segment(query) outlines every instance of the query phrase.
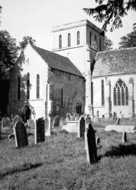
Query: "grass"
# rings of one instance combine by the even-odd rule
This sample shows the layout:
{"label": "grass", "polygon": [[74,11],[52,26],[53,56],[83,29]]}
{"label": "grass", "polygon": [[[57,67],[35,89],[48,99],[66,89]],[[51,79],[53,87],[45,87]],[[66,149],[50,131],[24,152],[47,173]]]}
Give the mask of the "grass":
{"label": "grass", "polygon": [[123,146],[121,143],[121,134],[113,132],[107,132],[106,134],[102,128],[98,128],[97,133],[101,139],[102,148],[98,149],[98,155],[100,158],[99,162],[93,165],[89,165],[86,161],[86,156],[84,146],[84,140],[76,138],[76,134],[69,134],[62,132],[56,132],[50,137],[46,138],[45,142],[40,144],[34,145],[34,141],[33,136],[29,136],[29,146],[24,148],[19,149],[15,148],[14,141],[9,142],[6,137],[6,134],[0,142],[0,190],[100,190],[118,190],[116,189],[125,190],[136,190],[136,182],[135,178],[136,174],[136,134],[128,134],[128,138],[129,142]]}

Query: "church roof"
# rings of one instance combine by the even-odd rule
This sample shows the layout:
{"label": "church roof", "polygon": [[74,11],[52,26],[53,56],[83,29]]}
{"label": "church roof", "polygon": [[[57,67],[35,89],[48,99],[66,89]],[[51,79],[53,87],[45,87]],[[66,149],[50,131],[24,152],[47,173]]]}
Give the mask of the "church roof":
{"label": "church roof", "polygon": [[110,75],[123,74],[127,74],[136,73],[136,47],[132,47],[134,48],[127,48],[123,49],[113,50],[98,52],[96,56],[96,60],[93,72],[93,77],[96,77]]}
{"label": "church roof", "polygon": [[33,46],[33,47],[36,51],[43,59],[48,65],[49,67],[59,70],[69,73],[82,77],[84,76],[81,73],[74,65],[70,60],[69,58],[65,57],[60,55],[44,49],[40,48],[36,46]]}

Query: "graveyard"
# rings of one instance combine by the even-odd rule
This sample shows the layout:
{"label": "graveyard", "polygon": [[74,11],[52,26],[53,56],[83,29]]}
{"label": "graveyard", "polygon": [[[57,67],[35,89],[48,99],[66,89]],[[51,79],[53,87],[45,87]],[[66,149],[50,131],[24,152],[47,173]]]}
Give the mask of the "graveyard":
{"label": "graveyard", "polygon": [[[7,138],[8,131],[6,130],[1,134],[0,147],[0,186],[0,190],[15,190],[19,189],[32,190],[42,189],[53,190],[89,190],[87,189],[96,190],[100,189],[103,190],[108,189],[113,190],[117,189],[126,190],[135,189],[136,185],[135,175],[136,177],[136,133],[127,135],[129,141],[125,144],[121,144],[121,133],[113,132],[114,131],[106,132],[104,131],[104,127],[109,121],[99,122],[93,124],[97,132],[95,133],[101,138],[101,147],[98,147],[98,160],[97,164],[89,165],[86,159],[85,147],[83,138],[79,138],[75,133],[69,133],[63,130],[57,129],[52,131],[51,137],[45,137],[44,141],[36,144],[34,136],[30,135],[28,138],[28,145],[22,148],[16,148],[14,139],[9,141]],[[135,121],[130,122],[134,123]]]}

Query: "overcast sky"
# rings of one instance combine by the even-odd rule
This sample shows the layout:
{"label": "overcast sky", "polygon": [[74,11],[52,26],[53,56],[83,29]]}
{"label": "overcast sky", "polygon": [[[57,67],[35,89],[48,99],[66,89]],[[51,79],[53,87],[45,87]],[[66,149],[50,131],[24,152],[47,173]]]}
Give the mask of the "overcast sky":
{"label": "overcast sky", "polygon": [[[51,36],[51,31],[53,26],[60,25],[66,23],[83,19],[88,19],[101,28],[101,24],[94,22],[94,20],[88,16],[83,12],[82,8],[94,6],[94,0],[0,0],[0,5],[3,7],[1,15],[1,26],[0,26],[2,30],[6,29],[9,33],[19,41],[21,41],[22,37],[26,35],[30,35],[36,40],[36,44],[46,49],[52,49]],[[123,20],[123,28],[120,29],[113,32],[109,32],[106,34],[113,42],[116,49],[117,45],[121,36],[126,35],[127,33],[132,31],[132,26],[135,21],[136,23],[136,12],[130,12]]]}

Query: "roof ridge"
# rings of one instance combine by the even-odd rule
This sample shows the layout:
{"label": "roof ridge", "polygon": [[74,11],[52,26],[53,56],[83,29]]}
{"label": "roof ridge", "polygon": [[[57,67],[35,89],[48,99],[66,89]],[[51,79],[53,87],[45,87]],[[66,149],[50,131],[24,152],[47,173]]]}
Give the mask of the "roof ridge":
{"label": "roof ridge", "polygon": [[60,70],[62,70],[64,72],[70,73],[74,75],[79,76],[83,78],[84,78],[82,74],[79,70],[69,58],[53,52],[48,50],[46,50],[37,46],[33,45],[32,46],[32,47],[41,57],[48,65],[49,67],[54,68]]}
{"label": "roof ridge", "polygon": [[56,55],[60,57],[63,57],[69,59],[68,57],[55,53],[54,52],[40,47],[33,45],[31,45],[35,48],[38,48],[52,54]]}
{"label": "roof ridge", "polygon": [[128,48],[114,49],[101,51],[97,52],[97,54],[101,54],[114,52],[118,52],[126,50],[131,50],[136,49],[136,47],[128,47]]}
{"label": "roof ridge", "polygon": [[109,51],[99,52],[96,57],[96,61],[93,72],[93,76],[100,75],[107,75],[117,73],[131,73],[136,72],[136,47],[132,47],[130,48],[126,48],[113,50]]}

